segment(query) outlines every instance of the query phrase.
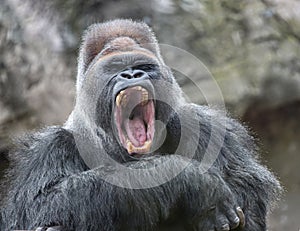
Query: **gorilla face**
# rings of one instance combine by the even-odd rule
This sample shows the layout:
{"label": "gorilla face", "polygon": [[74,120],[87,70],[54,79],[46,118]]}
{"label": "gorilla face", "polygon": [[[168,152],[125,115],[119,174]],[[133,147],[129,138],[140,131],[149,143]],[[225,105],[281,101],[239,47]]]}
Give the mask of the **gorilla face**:
{"label": "gorilla face", "polygon": [[[126,150],[129,155],[133,156],[137,156],[141,154],[149,153],[154,140],[156,113],[160,113],[156,109],[156,96],[155,81],[163,78],[160,69],[158,61],[153,54],[138,47],[131,48],[128,52],[129,46],[126,51],[117,53],[105,51],[105,55],[99,57],[98,61],[93,65],[95,70],[90,73],[102,73],[97,77],[103,80],[100,82],[105,84],[98,100],[97,109],[98,113],[98,125],[108,133],[113,132],[113,136],[117,143]],[[104,117],[103,112],[107,112]]]}

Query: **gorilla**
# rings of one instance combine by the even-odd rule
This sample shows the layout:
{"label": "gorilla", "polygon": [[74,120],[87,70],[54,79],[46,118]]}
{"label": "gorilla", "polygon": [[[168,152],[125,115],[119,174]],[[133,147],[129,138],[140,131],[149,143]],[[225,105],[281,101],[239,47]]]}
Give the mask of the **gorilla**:
{"label": "gorilla", "polygon": [[73,111],[64,126],[53,126],[25,136],[17,140],[14,148],[10,153],[10,166],[2,183],[0,230],[101,230],[219,230],[232,230],[261,231],[266,230],[266,217],[280,193],[281,187],[274,175],[260,163],[253,139],[241,124],[212,108],[187,102],[169,67],[164,63],[154,34],[146,24],[129,20],[115,20],[92,25],[88,28],[83,38],[78,61],[78,71],[76,89],[76,102]]}

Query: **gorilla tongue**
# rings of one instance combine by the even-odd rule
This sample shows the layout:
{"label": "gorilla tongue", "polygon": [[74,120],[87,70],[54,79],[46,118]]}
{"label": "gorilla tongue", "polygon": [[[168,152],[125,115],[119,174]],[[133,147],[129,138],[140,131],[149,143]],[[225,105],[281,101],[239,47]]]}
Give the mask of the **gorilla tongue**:
{"label": "gorilla tongue", "polygon": [[134,153],[145,153],[149,151],[152,143],[152,139],[154,134],[154,105],[152,99],[144,105],[139,105],[135,107],[131,115],[126,119],[123,122],[125,130],[126,131],[128,140],[127,139],[125,147],[129,154]]}
{"label": "gorilla tongue", "polygon": [[138,116],[135,116],[132,120],[128,119],[127,118],[124,122],[125,127],[128,137],[133,144],[133,145],[137,147],[142,146],[145,142],[147,138],[145,124],[142,118]]}

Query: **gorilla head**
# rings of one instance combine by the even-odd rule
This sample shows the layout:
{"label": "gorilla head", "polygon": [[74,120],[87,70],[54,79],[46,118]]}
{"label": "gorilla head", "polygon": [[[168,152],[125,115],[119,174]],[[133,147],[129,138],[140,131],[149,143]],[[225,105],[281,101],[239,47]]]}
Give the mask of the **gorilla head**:
{"label": "gorilla head", "polygon": [[[102,138],[100,142],[110,141],[101,145],[111,153],[119,153],[114,158],[120,159],[120,152],[123,159],[140,156],[158,149],[161,145],[165,134],[162,130],[174,110],[183,100],[181,96],[181,91],[170,70],[164,63],[161,57],[157,42],[151,30],[146,24],[133,22],[129,20],[117,20],[101,24],[95,24],[88,29],[84,37],[79,59],[77,82],[77,100],[75,109],[72,115],[72,122],[77,128],[88,121],[90,125],[81,127],[87,133],[91,133],[87,128],[97,129],[97,136]],[[163,121],[157,124],[156,121]]]}

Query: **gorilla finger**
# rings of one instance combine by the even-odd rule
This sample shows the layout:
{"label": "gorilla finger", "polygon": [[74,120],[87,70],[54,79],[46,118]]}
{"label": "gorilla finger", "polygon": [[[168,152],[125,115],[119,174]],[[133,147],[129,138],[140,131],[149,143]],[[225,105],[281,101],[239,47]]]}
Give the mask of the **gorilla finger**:
{"label": "gorilla finger", "polygon": [[230,210],[227,211],[227,217],[229,221],[230,228],[233,229],[237,228],[240,224],[240,218],[236,215],[238,214],[239,216],[238,212],[234,212],[236,211],[230,209]]}
{"label": "gorilla finger", "polygon": [[231,229],[237,229],[235,228],[239,227],[240,223],[240,221],[239,217],[235,217],[235,218],[231,223],[230,221],[230,225]]}
{"label": "gorilla finger", "polygon": [[230,229],[229,222],[227,218],[223,215],[217,215],[216,228],[217,231],[229,231]]}
{"label": "gorilla finger", "polygon": [[221,226],[220,231],[229,231],[230,229],[230,228],[229,224],[223,224],[225,225]]}
{"label": "gorilla finger", "polygon": [[244,227],[245,225],[245,217],[243,212],[241,208],[239,207],[238,206],[236,210],[238,215],[238,216],[240,220],[240,224],[239,222],[240,227]]}

